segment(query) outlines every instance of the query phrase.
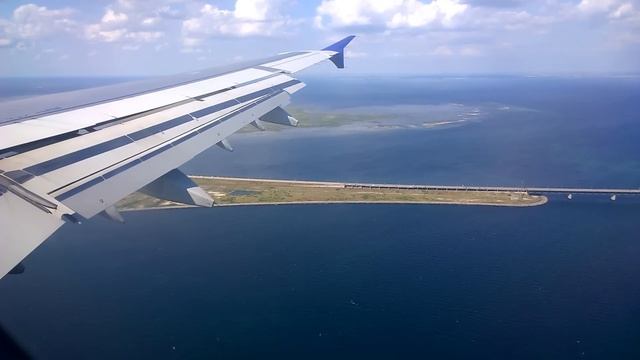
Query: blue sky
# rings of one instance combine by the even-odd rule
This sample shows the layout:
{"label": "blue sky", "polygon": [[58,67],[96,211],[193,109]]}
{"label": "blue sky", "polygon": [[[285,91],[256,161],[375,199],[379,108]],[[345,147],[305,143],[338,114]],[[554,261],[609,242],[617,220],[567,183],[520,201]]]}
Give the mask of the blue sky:
{"label": "blue sky", "polygon": [[260,57],[291,50],[319,48],[346,35],[355,34],[359,37],[349,48],[347,63],[350,73],[479,74],[611,74],[640,72],[640,0],[304,0],[228,0],[218,1],[172,0],[108,0],[86,1],[56,0],[35,2],[0,0],[0,76],[63,76],[148,75],[174,73]]}

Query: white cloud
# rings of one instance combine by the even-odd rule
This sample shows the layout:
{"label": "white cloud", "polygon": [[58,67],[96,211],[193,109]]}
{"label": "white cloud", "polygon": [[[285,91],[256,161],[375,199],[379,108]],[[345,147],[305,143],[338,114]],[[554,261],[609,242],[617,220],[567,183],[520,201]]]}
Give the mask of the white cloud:
{"label": "white cloud", "polygon": [[128,20],[128,16],[124,13],[118,13],[111,9],[107,9],[107,10],[102,18],[102,23],[109,24],[120,24],[125,22]]}
{"label": "white cloud", "polygon": [[[640,50],[640,0],[333,0],[107,0],[83,3],[84,11],[31,4],[16,6],[14,10],[0,14],[0,53],[32,60],[36,57],[55,60],[59,54],[68,54],[74,59],[94,55],[92,63],[109,62],[97,54],[112,54],[114,50],[138,51],[143,54],[162,52],[161,72],[189,63],[181,60],[201,58],[211,62],[219,61],[218,48],[229,46],[230,51],[241,51],[247,57],[259,56],[262,51],[312,47],[316,41],[328,38],[327,43],[343,37],[346,32],[367,33],[351,46],[346,56],[357,58],[379,53],[383,48],[385,57],[398,56],[398,63],[409,58],[438,62],[443,64],[468,62],[472,68],[478,64],[505,59],[501,65],[540,63],[546,53],[548,65],[571,54],[581,54],[580,61],[588,62],[599,53],[601,63],[608,63],[609,57],[634,58]],[[368,61],[359,61],[365,66],[373,66],[378,58],[369,56]],[[149,57],[128,54],[133,69],[136,59]],[[137,71],[153,71],[147,60]],[[58,49],[54,57],[42,50],[48,48]],[[298,24],[311,25],[315,21],[317,27],[306,28]],[[220,38],[238,38],[231,43]],[[238,44],[251,44],[252,48],[243,48]],[[28,68],[28,61],[19,65]],[[287,41],[272,41],[263,37]],[[244,39],[258,37],[259,41]]]}
{"label": "white cloud", "polygon": [[182,42],[184,48],[188,49],[190,49],[184,52],[191,52],[190,50],[194,49],[198,46],[203,42],[203,40],[199,38],[189,37],[183,37]]}
{"label": "white cloud", "polygon": [[323,0],[316,10],[315,24],[320,29],[352,29],[365,31],[391,32],[400,30],[431,31],[486,30],[496,29],[513,30],[545,25],[554,21],[553,17],[546,15],[534,15],[523,9],[513,8],[499,8],[476,6],[472,6],[459,0],[391,0],[387,1],[367,0]]}
{"label": "white cloud", "polygon": [[73,30],[75,26],[75,22],[71,18],[75,11],[67,8],[63,9],[51,10],[43,6],[39,6],[32,4],[28,4],[18,7],[13,14],[13,22],[14,26],[13,30],[17,36],[23,39],[31,39],[38,38],[61,31],[69,32]]}
{"label": "white cloud", "polygon": [[12,44],[12,40],[11,39],[2,37],[1,39],[0,37],[0,47],[4,47],[8,46]]}
{"label": "white cloud", "polygon": [[581,11],[587,13],[605,12],[610,10],[620,1],[614,0],[581,0],[577,7]]}
{"label": "white cloud", "polygon": [[576,7],[579,13],[590,16],[604,16],[613,21],[631,19],[640,20],[640,12],[637,11],[634,5],[631,1],[615,0],[582,0]]}
{"label": "white cloud", "polygon": [[387,1],[367,0],[323,0],[316,10],[315,25],[321,28],[334,28],[367,27],[381,29],[419,28],[432,27],[452,27],[456,19],[470,7],[457,0],[433,0],[428,2],[416,0],[391,0]]}
{"label": "white cloud", "polygon": [[104,14],[99,22],[86,25],[84,33],[86,39],[102,42],[124,42],[128,44],[127,51],[135,48],[141,43],[156,43],[165,37],[166,33],[172,30],[171,23],[180,18],[183,14],[172,6],[180,1],[174,0],[146,1],[142,0],[118,0],[106,8]]}
{"label": "white cloud", "polygon": [[160,18],[158,17],[148,17],[146,18],[145,18],[141,21],[141,25],[146,27],[147,26],[152,26],[157,25],[160,20]]}
{"label": "white cloud", "polygon": [[623,3],[625,4],[620,5],[615,11],[611,12],[609,16],[612,18],[622,18],[633,14],[635,11],[633,4],[629,3]]}
{"label": "white cloud", "polygon": [[[56,9],[51,9],[33,4],[18,6],[14,11],[11,18],[7,20],[0,18],[0,46],[13,46],[24,48],[29,46],[24,41],[32,41],[55,35],[65,34],[74,37],[83,37],[89,40],[104,42],[128,41],[133,42],[152,42],[162,37],[164,33],[148,26],[144,30],[131,25],[132,20],[131,16],[115,7],[108,7],[98,23],[82,24],[75,19],[79,14],[76,10],[68,8]],[[132,11],[131,4],[127,4],[127,9]],[[137,19],[137,14],[133,13],[133,18]]]}
{"label": "white cloud", "polygon": [[9,32],[9,28],[11,24],[10,22],[0,18],[0,48],[4,47],[8,47],[13,44],[13,40],[10,35]]}
{"label": "white cloud", "polygon": [[10,19],[0,19],[0,46],[8,46],[13,44],[25,46],[24,41],[31,41],[62,33],[72,33],[77,27],[77,23],[72,19],[76,12],[70,8],[56,9],[49,9],[46,7],[33,4],[27,4],[18,7],[14,10]]}
{"label": "white cloud", "polygon": [[273,3],[269,1],[261,0],[257,0],[249,1],[245,0],[241,0],[236,2],[235,7],[233,14],[237,19],[248,21],[263,21],[267,20],[267,16],[273,11]]}
{"label": "white cloud", "polygon": [[147,43],[154,42],[164,37],[164,33],[160,31],[138,31],[134,32],[131,32],[126,35],[126,38],[138,42]]}
{"label": "white cloud", "polygon": [[625,19],[640,22],[640,14],[634,4],[634,0],[582,0],[578,2],[551,0],[539,3],[536,7],[526,6],[526,2],[512,2],[513,6],[483,6],[480,1],[471,3],[467,0],[394,0],[383,1],[375,0],[323,0],[317,8],[314,20],[316,27],[326,30],[344,30],[388,33],[401,30],[428,31],[449,31],[520,30],[529,29],[543,34],[551,24],[572,21],[582,21],[587,17],[599,16],[610,21]]}
{"label": "white cloud", "polygon": [[434,23],[438,23],[444,26],[450,26],[455,17],[465,12],[468,6],[464,4],[460,4],[457,0],[436,0],[429,3],[423,3],[419,1],[405,1],[405,5],[403,11],[396,12],[386,25],[391,28],[412,27],[423,27]]}
{"label": "white cloud", "polygon": [[266,0],[236,0],[234,10],[223,9],[211,4],[206,4],[201,7],[198,14],[183,21],[182,25],[183,45],[188,46],[198,46],[205,39],[211,37],[237,37],[260,36],[270,36],[278,33],[291,23],[290,19],[280,13],[282,1]]}
{"label": "white cloud", "polygon": [[97,40],[105,42],[115,42],[123,39],[124,35],[126,34],[127,30],[123,28],[119,29],[109,30],[103,29],[98,23],[93,25],[89,25],[86,30],[86,34],[87,38],[93,40]]}

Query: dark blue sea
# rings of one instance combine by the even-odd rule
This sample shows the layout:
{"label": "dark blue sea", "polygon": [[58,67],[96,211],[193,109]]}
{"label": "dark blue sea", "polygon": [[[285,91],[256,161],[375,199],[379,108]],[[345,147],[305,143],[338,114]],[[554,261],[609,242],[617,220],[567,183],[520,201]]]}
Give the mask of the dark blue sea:
{"label": "dark blue sea", "polygon": [[[26,273],[0,280],[0,324],[37,359],[219,359],[267,358],[290,359],[396,358],[425,359],[640,359],[640,200],[622,197],[614,202],[605,197],[579,196],[570,201],[558,196],[542,207],[508,208],[437,205],[309,205],[170,210],[126,213],[124,226],[96,218],[79,225],[67,225],[25,260]],[[225,176],[425,184],[597,187],[640,188],[640,78],[629,77],[569,78],[547,77],[349,77],[303,78],[309,86],[294,97],[295,108],[338,113],[377,112],[379,120],[336,127],[304,128],[233,135],[234,153],[211,149],[184,166],[184,172]],[[0,83],[2,97],[22,96],[115,81],[107,79],[8,79]],[[461,120],[448,126],[424,126],[424,122]]]}

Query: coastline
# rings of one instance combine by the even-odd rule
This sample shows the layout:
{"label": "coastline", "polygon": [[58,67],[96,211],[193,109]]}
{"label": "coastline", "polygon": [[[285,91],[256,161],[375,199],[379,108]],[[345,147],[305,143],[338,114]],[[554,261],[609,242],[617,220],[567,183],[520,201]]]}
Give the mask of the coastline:
{"label": "coastline", "polygon": [[[342,204],[361,205],[441,205],[464,206],[478,206],[501,207],[510,207],[523,208],[541,206],[548,202],[547,196],[541,196],[542,199],[535,203],[525,204],[510,204],[488,203],[451,202],[441,202],[395,201],[311,201],[289,202],[271,202],[249,203],[225,204],[214,204],[213,208],[229,207],[258,206],[277,206],[300,205],[338,205]],[[169,206],[165,206],[138,208],[129,208],[119,209],[120,212],[129,212],[159,210],[170,210],[196,208],[201,207],[190,205],[173,205]]]}
{"label": "coastline", "polygon": [[[541,195],[530,195],[525,192],[498,192],[458,191],[453,190],[439,191],[412,189],[366,189],[350,188],[347,183],[319,181],[267,179],[203,176],[189,176],[215,200],[213,207],[255,206],[314,205],[350,204],[387,205],[393,204],[402,205],[436,205],[522,207],[542,206],[548,202],[548,197]],[[140,194],[134,194],[120,202],[118,208],[122,211],[136,211],[190,208],[195,206],[156,199]]]}

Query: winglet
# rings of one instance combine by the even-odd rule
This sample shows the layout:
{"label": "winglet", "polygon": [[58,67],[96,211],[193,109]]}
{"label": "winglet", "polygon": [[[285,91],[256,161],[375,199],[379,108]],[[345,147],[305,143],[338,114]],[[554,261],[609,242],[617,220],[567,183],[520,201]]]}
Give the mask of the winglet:
{"label": "winglet", "polygon": [[321,50],[328,51],[333,51],[338,53],[334,55],[329,59],[336,65],[337,68],[344,68],[344,48],[356,37],[353,34]]}

